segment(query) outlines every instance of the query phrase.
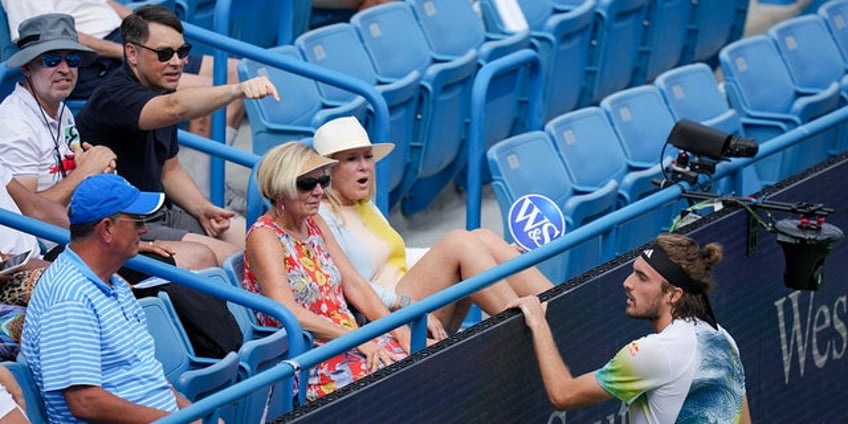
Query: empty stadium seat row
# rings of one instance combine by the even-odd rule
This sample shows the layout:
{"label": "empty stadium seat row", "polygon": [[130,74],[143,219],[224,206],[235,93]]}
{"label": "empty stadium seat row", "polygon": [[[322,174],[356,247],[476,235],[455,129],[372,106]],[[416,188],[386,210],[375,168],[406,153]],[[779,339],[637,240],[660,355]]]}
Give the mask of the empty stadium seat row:
{"label": "empty stadium seat row", "polygon": [[[848,0],[834,0],[822,6],[819,14],[800,16],[774,25],[766,35],[754,36],[731,43],[721,49],[719,55],[727,92],[722,92],[711,68],[703,63],[682,66],[660,73],[652,84],[620,90],[603,98],[599,107],[587,107],[557,116],[546,123],[544,130],[514,136],[492,147],[487,154],[493,177],[493,188],[500,206],[506,234],[510,235],[508,212],[513,202],[524,194],[537,193],[546,195],[561,206],[571,230],[650,194],[659,188],[649,182],[665,178],[660,165],[676,150],[664,144],[676,120],[689,119],[733,135],[752,137],[761,143],[845,105],[843,90],[848,61],[838,50],[839,33],[828,31],[828,20],[837,30],[844,26],[843,14],[848,13]],[[678,202],[622,225],[542,264],[543,271],[555,281],[562,281],[649,240],[669,225],[672,217],[685,205]],[[841,127],[816,136],[715,183],[714,190],[739,195],[753,194],[765,184],[772,184],[844,150]]]}

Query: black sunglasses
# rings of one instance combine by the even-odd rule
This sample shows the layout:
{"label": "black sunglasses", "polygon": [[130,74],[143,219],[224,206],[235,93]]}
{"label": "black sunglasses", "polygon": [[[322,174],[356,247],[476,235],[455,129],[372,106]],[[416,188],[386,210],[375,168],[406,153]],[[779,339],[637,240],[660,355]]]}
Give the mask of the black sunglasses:
{"label": "black sunglasses", "polygon": [[147,221],[145,216],[130,215],[124,214],[119,214],[111,219],[114,221],[119,221],[134,222],[135,227],[139,229],[145,225]]}
{"label": "black sunglasses", "polygon": [[188,43],[183,44],[182,46],[176,49],[169,47],[157,50],[141,44],[139,43],[131,43],[153,52],[157,54],[158,61],[163,62],[168,62],[172,58],[175,53],[179,59],[183,59],[188,56],[192,48],[192,45]]}
{"label": "black sunglasses", "polygon": [[73,68],[80,66],[82,59],[82,54],[75,52],[64,54],[56,52],[48,52],[41,56],[41,63],[43,67],[48,68],[57,67],[62,61],[64,59],[68,67]]}
{"label": "black sunglasses", "polygon": [[303,178],[296,180],[296,187],[301,191],[306,192],[310,192],[315,189],[316,186],[320,184],[322,188],[327,188],[330,183],[330,175],[323,175],[317,178],[313,177],[309,177]]}

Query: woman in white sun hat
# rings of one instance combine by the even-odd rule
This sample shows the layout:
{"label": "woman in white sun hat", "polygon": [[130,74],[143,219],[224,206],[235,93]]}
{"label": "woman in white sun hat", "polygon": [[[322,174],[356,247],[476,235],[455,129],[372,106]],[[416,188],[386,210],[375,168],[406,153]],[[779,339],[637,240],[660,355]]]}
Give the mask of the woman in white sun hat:
{"label": "woman in white sun hat", "polygon": [[[495,233],[482,229],[472,231],[454,230],[434,245],[411,266],[407,266],[407,254],[403,240],[372,201],[375,185],[375,163],[389,154],[395,148],[392,143],[372,143],[362,125],[354,117],[344,117],[327,122],[316,131],[313,140],[314,149],[321,155],[339,161],[330,171],[331,181],[319,211],[350,261],[362,277],[369,281],[388,308],[395,310],[450,286],[517,256],[519,252]],[[470,299],[490,315],[502,311],[511,299],[542,292],[554,286],[537,269],[531,268],[470,295]],[[444,327],[452,333],[458,329],[471,304],[466,300],[449,305],[434,313]],[[438,340],[439,334],[432,334]]]}

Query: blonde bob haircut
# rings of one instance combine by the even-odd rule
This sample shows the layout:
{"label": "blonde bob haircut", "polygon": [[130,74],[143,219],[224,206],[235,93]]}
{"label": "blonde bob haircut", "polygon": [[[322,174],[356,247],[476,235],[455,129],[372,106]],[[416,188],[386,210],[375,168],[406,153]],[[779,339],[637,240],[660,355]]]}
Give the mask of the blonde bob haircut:
{"label": "blonde bob haircut", "polygon": [[324,169],[335,165],[337,161],[320,156],[311,148],[297,141],[289,141],[275,147],[268,151],[261,159],[257,171],[256,178],[261,194],[272,202],[281,197],[292,200],[297,198],[298,190],[295,183],[299,177],[320,169]]}

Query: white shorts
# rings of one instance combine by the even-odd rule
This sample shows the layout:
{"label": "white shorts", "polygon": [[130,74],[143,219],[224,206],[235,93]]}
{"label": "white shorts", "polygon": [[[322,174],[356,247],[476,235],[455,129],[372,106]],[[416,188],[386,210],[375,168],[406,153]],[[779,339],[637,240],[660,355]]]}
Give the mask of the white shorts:
{"label": "white shorts", "polygon": [[[9,413],[16,409],[20,410],[20,408],[11,395],[4,386],[0,385],[0,418],[6,417]],[[20,411],[25,415],[24,411]]]}

